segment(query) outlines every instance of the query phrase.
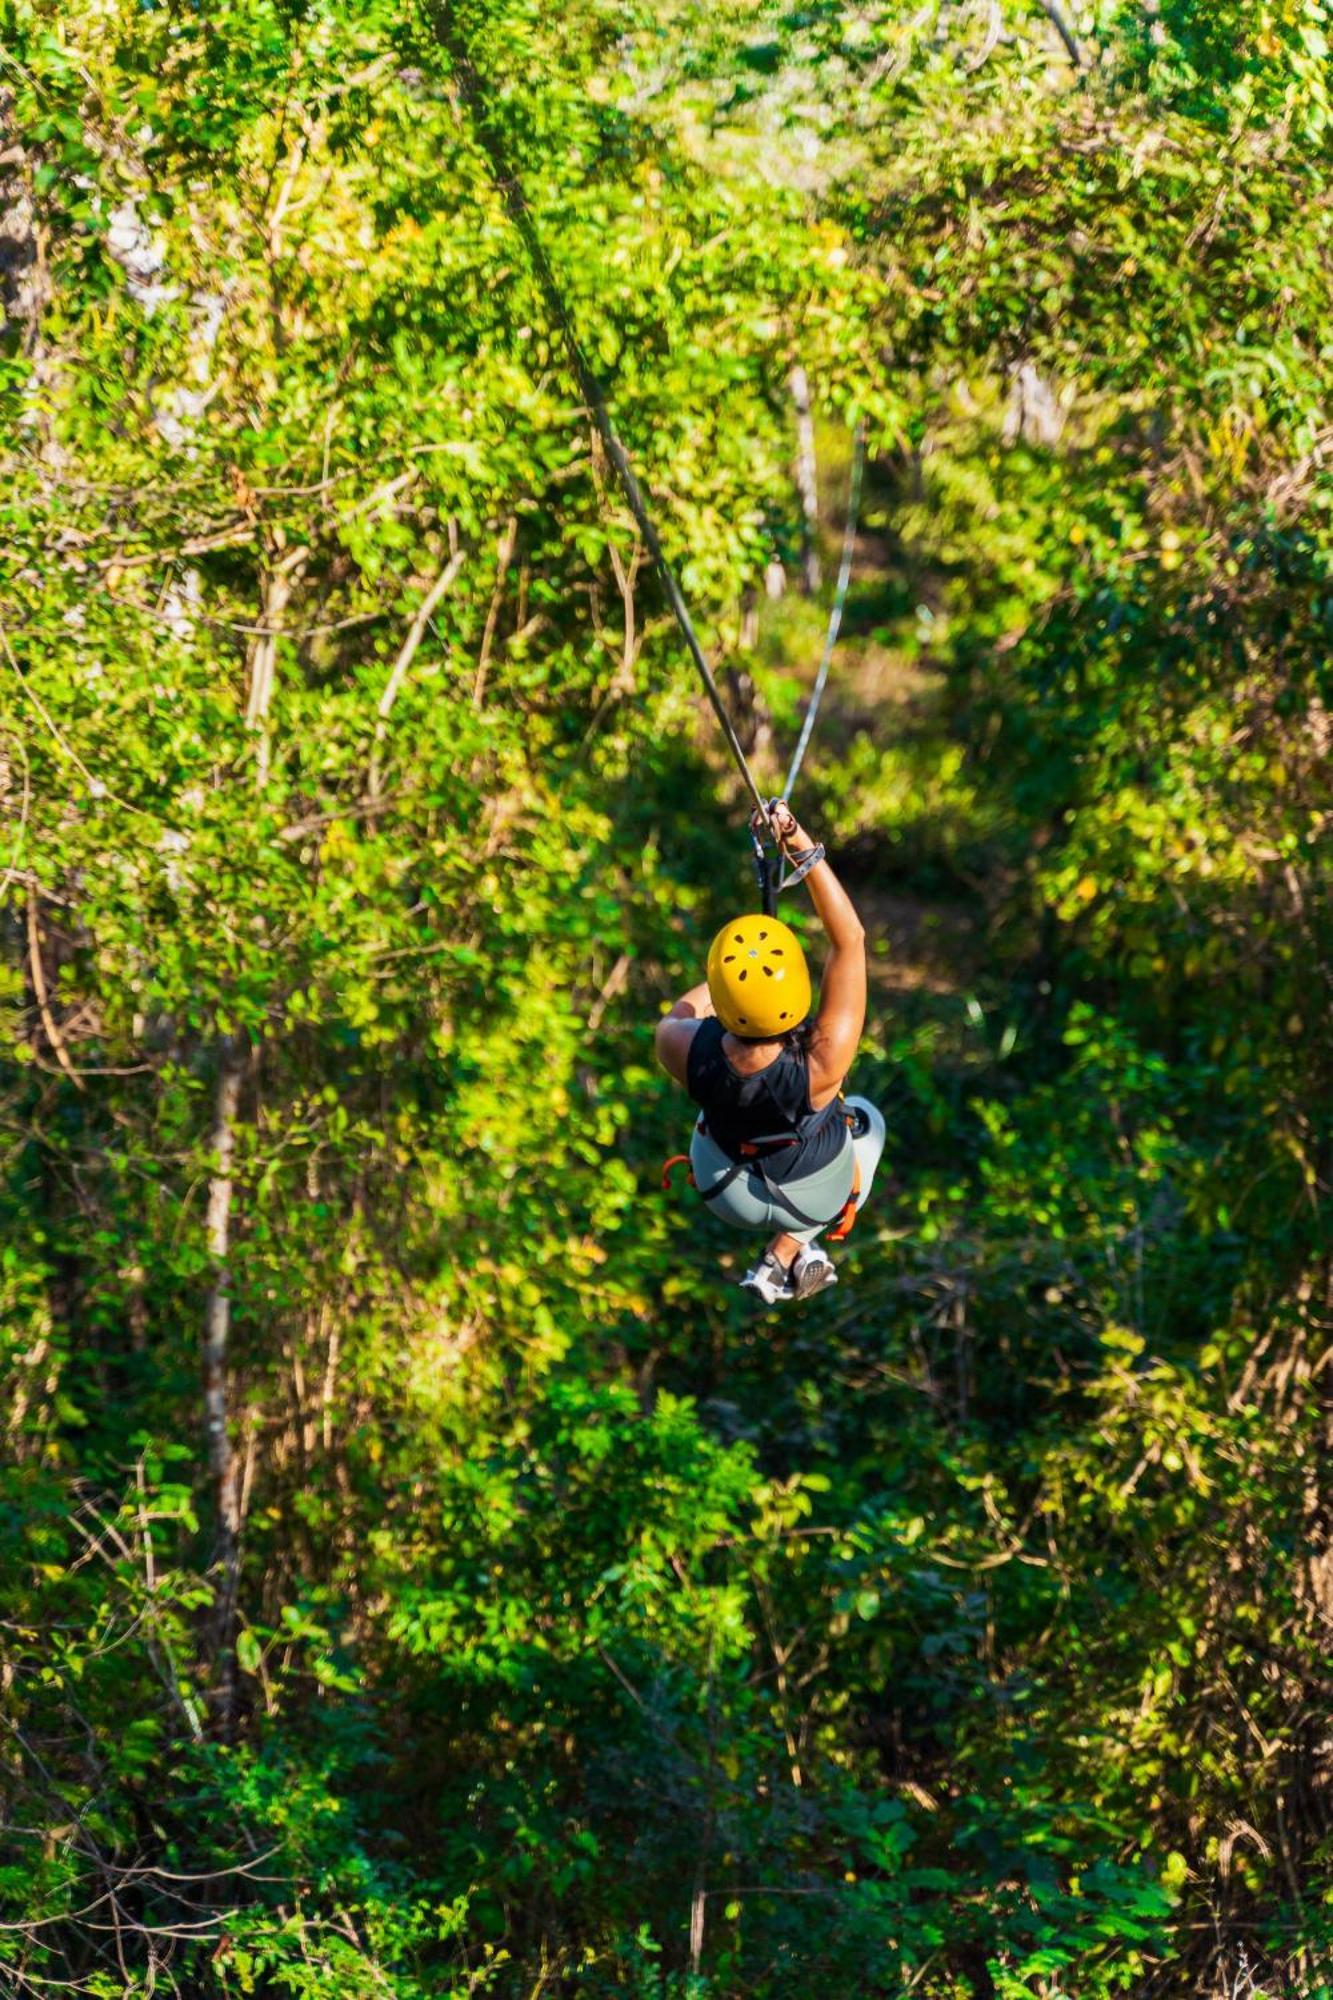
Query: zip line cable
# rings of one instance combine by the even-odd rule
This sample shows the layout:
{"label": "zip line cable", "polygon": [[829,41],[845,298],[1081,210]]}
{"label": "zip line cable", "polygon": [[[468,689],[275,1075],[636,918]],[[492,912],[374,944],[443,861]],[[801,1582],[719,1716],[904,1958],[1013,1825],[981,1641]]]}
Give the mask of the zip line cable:
{"label": "zip line cable", "polygon": [[858,417],[854,433],[852,469],[840,567],[822,655],[801,731],[787,774],[782,795],[790,801],[812,733],[827,680],[831,660],[838,638],[848,592],[858,524],[864,457],[864,421]]}
{"label": "zip line cable", "polygon": [[[548,309],[563,338],[570,364],[612,467],[661,580],[669,604],[734,762],[764,823],[771,829],[780,855],[786,856],[786,846],[773,829],[769,806],[757,784],[712,671],[700,645],[686,601],[654,525],[642,487],[617,432],[599,378],[588,361],[571,314],[555,276],[521,183],[509,164],[504,144],[488,113],[481,79],[448,0],[426,0],[426,11],[437,38],[449,58],[476,137],[488,161],[493,182],[524,245]],[[823,653],[783,794],[789,797],[801,767],[823,695],[847,597],[858,520],[864,456],[864,423],[857,419],[852,476],[841,563]],[[770,896],[761,870],[761,884],[766,905]],[[799,880],[803,869],[785,879]]]}
{"label": "zip line cable", "polygon": [[450,59],[476,135],[490,165],[494,182],[522,239],[549,311],[560,329],[574,373],[629,506],[660,577],[670,605],[734,761],[765,824],[770,824],[769,807],[756,781],[697,636],[683,594],[659,538],[634,469],[617,434],[600,382],[589,364],[542,243],[520,182],[509,166],[504,147],[486,109],[480,79],[462,34],[452,19],[452,10],[438,1],[427,8],[438,37]]}

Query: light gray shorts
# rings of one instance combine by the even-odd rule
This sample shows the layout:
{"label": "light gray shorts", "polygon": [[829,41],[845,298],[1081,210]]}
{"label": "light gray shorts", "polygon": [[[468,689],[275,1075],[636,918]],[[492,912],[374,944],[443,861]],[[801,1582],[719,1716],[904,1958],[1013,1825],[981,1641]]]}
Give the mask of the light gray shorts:
{"label": "light gray shorts", "polygon": [[[726,1188],[706,1204],[710,1210],[738,1228],[784,1232],[800,1242],[810,1242],[837,1220],[852,1192],[855,1163],[861,1168],[857,1211],[866,1200],[885,1145],[886,1127],[880,1111],[861,1097],[847,1097],[847,1107],[865,1112],[868,1130],[858,1139],[849,1138],[834,1158],[814,1174],[779,1184],[782,1193],[802,1215],[815,1219],[812,1224],[800,1223],[782,1201],[776,1200],[762,1175],[753,1166],[737,1174]],[[734,1161],[697,1125],[691,1139],[690,1158],[696,1185],[702,1193],[715,1185],[733,1170]]]}

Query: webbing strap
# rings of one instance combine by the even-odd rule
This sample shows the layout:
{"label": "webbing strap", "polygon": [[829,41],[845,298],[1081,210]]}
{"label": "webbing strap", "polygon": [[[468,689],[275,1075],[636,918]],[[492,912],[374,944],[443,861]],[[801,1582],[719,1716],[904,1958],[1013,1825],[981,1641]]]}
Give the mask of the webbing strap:
{"label": "webbing strap", "polygon": [[[770,1201],[779,1206],[800,1226],[826,1230],[841,1222],[845,1214],[845,1203],[834,1217],[822,1220],[808,1215],[791,1200],[783,1185],[771,1179],[764,1164],[764,1156],[748,1153],[733,1161],[725,1172],[713,1183],[698,1190],[705,1202],[711,1202],[731,1187],[742,1173],[753,1173],[761,1179]],[[799,1134],[773,1134],[746,1143],[753,1146],[768,1144],[776,1150],[781,1146],[799,1142]],[[711,1138],[702,1112],[696,1128]]]}
{"label": "webbing strap", "polygon": [[[859,516],[864,456],[864,419],[858,418],[854,433],[852,469],[840,567],[822,655],[801,731],[788,771],[782,795],[790,801],[812,733],[827,680],[831,660],[838,638],[849,587]],[[800,876],[791,876],[788,881],[798,880]]]}
{"label": "webbing strap", "polygon": [[757,808],[769,824],[768,806],[755,780],[693,626],[690,614],[649,512],[646,499],[627,454],[617,434],[599,380],[589,364],[542,243],[520,182],[509,166],[502,141],[487,112],[480,79],[463,35],[446,0],[426,0],[426,11],[449,58],[479,142],[489,162],[494,183],[523,242],[547,306],[562,335],[573,371],[629,507],[660,576],[667,599],[733,758]]}
{"label": "webbing strap", "polygon": [[833,1217],[821,1219],[808,1215],[791,1200],[781,1183],[774,1182],[766,1172],[762,1160],[744,1159],[733,1163],[725,1173],[709,1186],[698,1190],[705,1202],[710,1202],[726,1191],[742,1173],[754,1173],[762,1182],[770,1202],[782,1208],[798,1226],[824,1230],[839,1222],[843,1214],[843,1205]]}

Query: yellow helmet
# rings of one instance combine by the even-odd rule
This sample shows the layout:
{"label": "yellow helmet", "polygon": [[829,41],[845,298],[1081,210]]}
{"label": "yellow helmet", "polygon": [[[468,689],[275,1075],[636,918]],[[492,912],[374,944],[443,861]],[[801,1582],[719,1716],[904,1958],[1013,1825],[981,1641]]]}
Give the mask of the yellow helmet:
{"label": "yellow helmet", "polygon": [[753,914],[740,917],[722,928],[714,939],[707,958],[707,981],[714,1009],[725,1030],[748,1040],[775,1038],[798,1026],[808,1015],[812,997],[811,982],[803,950],[793,931],[777,918]]}

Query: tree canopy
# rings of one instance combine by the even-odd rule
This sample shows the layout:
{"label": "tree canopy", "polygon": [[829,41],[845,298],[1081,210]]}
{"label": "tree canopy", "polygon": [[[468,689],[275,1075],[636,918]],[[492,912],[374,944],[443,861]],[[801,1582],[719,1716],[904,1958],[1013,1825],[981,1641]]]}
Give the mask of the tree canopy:
{"label": "tree canopy", "polygon": [[[1015,2000],[1333,1995],[1333,1401],[1333,1085],[1330,9],[1320,0],[983,0],[538,6],[534,0],[0,0],[0,1987],[17,1995],[264,1997]],[[652,1061],[652,1026],[751,891],[746,808],[461,85],[464,51],[755,764],[776,786],[817,658],[827,602],[803,592],[793,370],[814,394],[824,553],[836,552],[856,423],[867,479],[843,639],[799,798],[864,914],[874,995],[855,1084],[885,1106],[890,1154],[829,1295],[785,1315],[756,1315],[735,1285],[748,1246],[658,1181],[689,1110]]]}

